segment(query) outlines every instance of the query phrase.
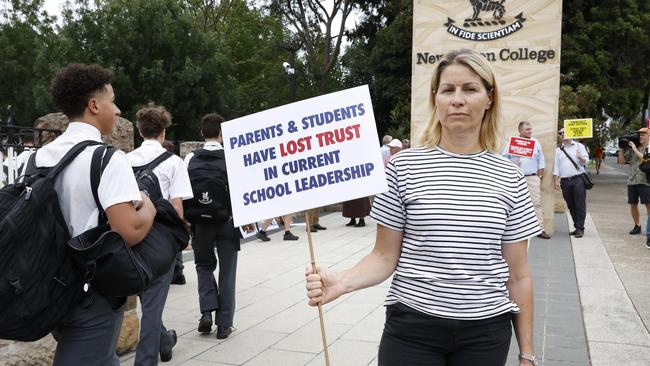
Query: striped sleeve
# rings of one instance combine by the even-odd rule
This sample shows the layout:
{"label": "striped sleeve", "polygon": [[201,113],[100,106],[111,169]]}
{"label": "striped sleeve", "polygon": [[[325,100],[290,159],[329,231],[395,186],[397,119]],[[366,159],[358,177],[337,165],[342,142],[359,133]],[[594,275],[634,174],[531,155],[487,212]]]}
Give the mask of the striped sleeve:
{"label": "striped sleeve", "polygon": [[406,216],[406,212],[403,200],[400,194],[397,169],[392,159],[386,167],[386,171],[388,191],[380,194],[375,197],[370,215],[377,223],[394,230],[403,231],[405,226]]}
{"label": "striped sleeve", "polygon": [[517,186],[513,197],[512,206],[507,218],[504,232],[502,238],[502,243],[512,243],[522,241],[539,234],[541,231],[534,209],[526,181],[523,175],[519,175],[517,182]]}

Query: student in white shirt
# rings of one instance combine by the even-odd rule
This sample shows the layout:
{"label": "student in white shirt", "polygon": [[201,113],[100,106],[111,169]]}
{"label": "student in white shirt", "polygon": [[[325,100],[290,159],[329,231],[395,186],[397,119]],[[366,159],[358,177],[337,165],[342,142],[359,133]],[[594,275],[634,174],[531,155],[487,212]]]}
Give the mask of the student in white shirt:
{"label": "student in white shirt", "polygon": [[[120,112],[114,102],[115,96],[111,85],[112,77],[111,71],[95,65],[71,64],[57,73],[51,88],[54,101],[71,122],[64,133],[36,153],[35,164],[38,168],[55,166],[74,145],[85,140],[101,141],[101,135],[110,133]],[[57,366],[79,365],[116,366],[120,364],[115,349],[121,326],[125,298],[109,298],[93,291],[91,286],[90,293],[92,300],[86,308],[83,303],[72,309],[64,322],[56,331],[58,341],[53,364]],[[156,211],[150,200],[139,192],[131,167],[124,153],[117,151],[106,166],[98,188],[99,200],[107,216],[111,229],[121,235],[130,246],[140,243],[151,228]],[[97,226],[99,211],[92,194],[89,177],[92,153],[97,146],[89,146],[56,178],[55,186],[63,216],[73,237]]]}
{"label": "student in white shirt", "polygon": [[[133,167],[145,166],[163,154],[169,154],[169,157],[152,170],[158,180],[163,199],[167,199],[175,209],[179,216],[183,218],[183,208],[182,201],[194,197],[185,165],[181,158],[167,151],[162,145],[165,140],[165,130],[171,123],[171,114],[162,106],[149,105],[136,112],[136,123],[140,135],[144,140],[141,146],[128,154],[127,158]],[[158,364],[158,353],[163,362],[169,361],[172,356],[172,348],[176,344],[177,336],[175,330],[167,330],[162,323],[162,314],[172,278],[174,269],[174,264],[169,270],[168,274],[156,280],[140,294],[142,313],[140,339],[136,349],[135,366],[154,365]]]}
{"label": "student in white shirt", "polygon": [[[194,252],[198,282],[199,306],[201,316],[197,330],[201,333],[211,333],[213,324],[217,325],[217,339],[225,339],[232,333],[235,308],[235,292],[238,250],[240,250],[240,239],[239,230],[234,228],[232,218],[232,212],[230,212],[230,219],[226,222],[208,222],[192,224],[193,231],[192,248]],[[204,115],[201,121],[201,133],[205,140],[203,150],[216,151],[223,151],[221,128],[221,123],[225,121],[222,116],[216,113]],[[185,164],[189,167],[195,154],[190,152],[185,158]],[[219,270],[218,279],[215,279],[214,272],[218,264]],[[244,227],[247,232],[251,232],[253,228],[251,224]],[[214,324],[211,315],[215,312]]]}

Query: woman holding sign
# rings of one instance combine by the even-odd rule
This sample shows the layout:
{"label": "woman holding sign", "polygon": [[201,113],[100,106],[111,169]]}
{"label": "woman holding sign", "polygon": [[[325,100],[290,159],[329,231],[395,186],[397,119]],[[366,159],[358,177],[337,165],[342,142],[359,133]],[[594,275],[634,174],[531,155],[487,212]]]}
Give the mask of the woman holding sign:
{"label": "woman holding sign", "polygon": [[386,302],[386,321],[379,349],[378,365],[505,365],[513,323],[520,352],[519,366],[535,364],[533,337],[533,285],[527,261],[527,239],[541,233],[523,174],[518,168],[498,154],[499,130],[499,94],[494,74],[487,60],[473,50],[450,51],[440,62],[431,83],[431,118],[421,140],[421,146],[400,153],[388,163],[387,172],[389,190],[374,199],[371,215],[378,223],[375,248],[353,267],[338,273],[327,268],[317,267],[317,275],[310,268],[306,274],[309,304],[327,303],[346,293],[378,284],[394,274]]}

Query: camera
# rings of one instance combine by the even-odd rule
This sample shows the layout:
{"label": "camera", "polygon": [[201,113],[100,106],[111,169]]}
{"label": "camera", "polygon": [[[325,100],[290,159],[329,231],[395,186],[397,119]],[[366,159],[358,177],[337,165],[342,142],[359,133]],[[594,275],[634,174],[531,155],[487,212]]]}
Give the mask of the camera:
{"label": "camera", "polygon": [[620,137],[618,139],[618,147],[621,149],[625,149],[629,148],[629,143],[630,141],[634,143],[637,147],[641,145],[640,140],[640,133],[637,131],[629,131],[624,134]]}

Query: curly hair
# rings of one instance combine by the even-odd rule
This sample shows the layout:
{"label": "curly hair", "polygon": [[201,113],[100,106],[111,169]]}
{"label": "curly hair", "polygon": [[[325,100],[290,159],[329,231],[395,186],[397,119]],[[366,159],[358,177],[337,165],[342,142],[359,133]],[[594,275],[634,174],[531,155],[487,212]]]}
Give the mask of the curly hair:
{"label": "curly hair", "polygon": [[217,138],[221,131],[221,123],[225,121],[225,120],[220,114],[216,113],[210,113],[202,117],[201,124],[201,131],[204,138]]}
{"label": "curly hair", "polygon": [[171,125],[172,115],[164,106],[158,106],[153,103],[150,103],[143,107],[136,112],[136,121],[137,127],[141,135],[145,138],[155,138],[161,135],[164,130]]}
{"label": "curly hair", "polygon": [[113,75],[111,71],[96,64],[90,65],[73,63],[58,71],[51,84],[51,93],[54,102],[69,119],[82,116],[86,107],[87,102],[95,93],[104,89],[107,85],[111,84]]}

